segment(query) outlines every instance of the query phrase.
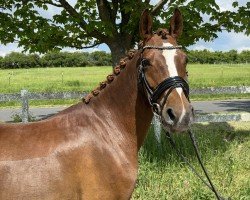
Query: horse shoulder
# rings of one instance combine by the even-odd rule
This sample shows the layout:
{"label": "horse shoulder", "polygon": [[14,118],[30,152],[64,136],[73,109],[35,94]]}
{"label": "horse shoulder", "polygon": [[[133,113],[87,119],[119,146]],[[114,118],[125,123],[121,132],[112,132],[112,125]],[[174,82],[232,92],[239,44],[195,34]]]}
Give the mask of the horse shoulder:
{"label": "horse shoulder", "polygon": [[[93,114],[92,118],[86,117],[84,123],[77,126],[78,138],[78,144],[76,147],[75,151],[71,151],[70,158],[74,157],[78,159],[77,163],[78,169],[78,175],[81,187],[84,188],[83,195],[85,199],[103,199],[128,199],[132,193],[134,188],[137,176],[137,151],[136,147],[131,148],[127,142],[123,137],[118,128],[114,129],[112,122],[107,125],[105,119],[104,121],[97,118]],[[94,121],[98,121],[98,123],[93,123]]]}
{"label": "horse shoulder", "polygon": [[77,162],[78,174],[79,181],[81,186],[84,199],[128,199],[132,193],[134,188],[137,176],[137,163],[132,161],[128,158],[124,154],[121,150],[106,145],[98,139],[94,142],[91,142],[73,152],[79,156],[76,156],[80,161]]}

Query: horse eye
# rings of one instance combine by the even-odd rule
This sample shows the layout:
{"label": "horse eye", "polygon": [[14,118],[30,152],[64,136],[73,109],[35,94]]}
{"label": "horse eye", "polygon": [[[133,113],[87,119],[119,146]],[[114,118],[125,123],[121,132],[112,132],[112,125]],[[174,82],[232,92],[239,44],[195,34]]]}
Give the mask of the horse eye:
{"label": "horse eye", "polygon": [[142,62],[142,66],[145,67],[149,66],[150,65],[150,61],[146,59],[144,59],[140,62]]}

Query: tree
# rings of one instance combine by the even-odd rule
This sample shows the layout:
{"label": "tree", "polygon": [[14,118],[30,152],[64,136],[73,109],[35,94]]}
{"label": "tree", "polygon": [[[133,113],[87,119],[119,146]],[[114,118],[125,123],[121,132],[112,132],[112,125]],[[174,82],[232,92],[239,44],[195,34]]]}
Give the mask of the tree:
{"label": "tree", "polygon": [[101,66],[109,66],[111,63],[110,55],[103,51],[94,51],[96,52],[92,52],[90,55],[90,58],[92,65]]}
{"label": "tree", "polygon": [[40,57],[36,54],[32,54],[26,55],[22,53],[14,52],[11,53],[7,55],[1,60],[0,64],[2,68],[10,69],[19,68],[29,68],[36,67],[40,66]]}
{"label": "tree", "polygon": [[51,51],[47,53],[41,58],[41,60],[42,66],[47,67],[82,67],[87,65],[87,64],[89,65],[88,61],[89,53],[83,52],[84,53],[77,52],[71,53],[67,52]]}
{"label": "tree", "polygon": [[[10,43],[15,41],[27,51],[44,53],[51,50],[60,49],[66,47],[73,47],[77,49],[81,49],[96,46],[102,43],[107,44],[111,50],[112,60],[114,64],[124,55],[127,50],[133,47],[139,39],[138,32],[138,25],[141,12],[146,8],[150,9],[156,25],[155,29],[165,26],[176,7],[179,7],[184,17],[184,30],[180,42],[183,46],[188,46],[195,43],[200,39],[207,41],[211,40],[217,37],[217,33],[223,30],[230,31],[250,33],[249,22],[250,10],[249,12],[250,5],[249,1],[245,6],[239,6],[237,0],[232,4],[236,11],[220,11],[220,9],[214,0],[193,0],[189,1],[185,0],[159,0],[156,5],[150,4],[150,0],[87,0],[0,0],[0,42],[4,44]],[[47,17],[41,14],[41,10],[46,10],[53,7],[57,8],[58,12],[51,17]],[[203,19],[205,15],[206,20]]]}

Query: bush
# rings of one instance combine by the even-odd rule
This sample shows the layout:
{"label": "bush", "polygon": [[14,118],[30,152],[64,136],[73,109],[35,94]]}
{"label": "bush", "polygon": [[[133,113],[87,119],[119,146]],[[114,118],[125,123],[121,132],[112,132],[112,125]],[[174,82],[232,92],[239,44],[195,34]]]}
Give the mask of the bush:
{"label": "bush", "polygon": [[227,52],[218,51],[214,52],[211,52],[207,50],[200,50],[202,51],[194,50],[190,50],[192,51],[188,51],[189,62],[192,63],[198,63],[203,64],[208,63],[206,64],[225,63],[249,63],[250,61],[250,51],[242,51],[241,53],[237,53],[237,51],[235,50],[231,50]]}
{"label": "bush", "polygon": [[43,56],[41,60],[42,66],[47,67],[62,67],[64,63],[63,63],[66,58],[66,54],[61,52],[49,52],[47,53]]}
{"label": "bush", "polygon": [[[4,57],[0,57],[0,68],[5,69],[23,68],[44,67],[73,67],[96,66],[111,66],[112,64],[111,54],[103,51],[96,51],[91,53],[85,52],[75,52],[73,53],[67,52],[51,51],[42,56],[35,54],[28,54],[28,55],[21,53],[13,52],[9,54]],[[250,63],[250,51],[243,51],[239,54],[235,49],[227,52],[216,51],[218,52],[211,52],[207,50],[203,50],[199,51],[195,50],[192,50],[187,52],[190,63],[199,63],[203,64],[208,63],[208,64],[221,63]]]}
{"label": "bush", "polygon": [[[22,117],[18,114],[16,113],[11,116],[13,122],[15,123],[22,122]],[[35,117],[30,114],[28,116],[28,122],[32,122],[36,121]]]}
{"label": "bush", "polygon": [[90,54],[90,60],[91,64],[89,65],[100,66],[106,66],[111,65],[112,61],[111,59],[111,55],[103,51],[96,51]]}
{"label": "bush", "polygon": [[111,65],[111,55],[107,53],[103,52],[94,53],[80,52],[71,53],[67,52],[50,52],[46,54],[41,58],[42,62],[42,66],[47,67],[83,67],[87,65],[97,65],[102,66],[103,64],[101,63],[105,63],[105,65]]}
{"label": "bush", "polygon": [[12,52],[4,57],[4,58],[0,60],[1,68],[11,69],[18,68],[24,68],[39,67],[40,65],[40,57],[36,54],[31,54],[27,55],[22,53],[14,52]]}

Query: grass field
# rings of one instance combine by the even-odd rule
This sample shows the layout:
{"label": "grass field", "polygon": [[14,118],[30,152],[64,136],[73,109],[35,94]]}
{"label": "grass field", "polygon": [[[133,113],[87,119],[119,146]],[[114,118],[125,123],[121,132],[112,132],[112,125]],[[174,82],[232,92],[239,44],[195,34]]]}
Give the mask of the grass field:
{"label": "grass field", "polygon": [[[203,161],[209,172],[211,177],[219,192],[224,196],[234,199],[249,200],[250,194],[250,133],[249,135],[250,126],[250,122],[234,122],[230,123],[211,123],[197,124],[193,125],[193,129],[196,134]],[[174,200],[206,200],[215,199],[213,194],[189,169],[176,155],[174,150],[170,146],[163,134],[161,146],[157,145],[152,129],[145,142],[143,147],[140,151],[139,158],[140,167],[137,185],[132,200],[150,200],[154,199],[161,200],[169,199]],[[191,164],[201,172],[190,141],[188,135],[175,135],[176,144],[181,148],[184,155],[190,160]]]}
{"label": "grass field", "polygon": [[[73,68],[42,68],[26,69],[4,70],[0,70],[0,93],[14,93],[19,92],[23,88],[27,89],[31,92],[44,92],[67,91],[89,91],[95,88],[99,82],[104,80],[107,75],[112,71],[111,67],[82,67],[77,68],[71,67]],[[238,65],[205,65],[191,64],[188,66],[190,87],[192,88],[228,86],[250,85],[250,64]]]}
{"label": "grass field", "polygon": [[250,85],[250,64],[246,64],[238,65],[237,64],[231,65],[226,64],[216,65],[206,65],[208,64],[201,65],[195,64],[197,65],[189,65],[188,69],[189,71],[190,83],[190,87],[193,88],[208,87],[229,86],[235,86]]}
{"label": "grass field", "polygon": [[[42,68],[26,69],[4,70],[0,70],[0,93],[19,93],[21,89],[26,89],[32,92],[48,92],[71,91],[90,91],[96,87],[100,81],[105,80],[106,76],[112,72],[112,67],[73,67],[71,68]],[[226,86],[237,86],[246,85],[250,86],[250,64],[220,65],[211,65],[205,64],[201,65],[195,64],[189,64],[188,66],[190,87],[193,88]],[[190,96],[191,100],[206,100],[219,99],[250,98],[250,93],[245,94],[217,94],[195,95]],[[29,101],[29,106],[66,105],[70,105],[79,102],[79,99],[63,99],[59,100],[41,100]],[[11,101],[9,102],[0,102],[0,107],[21,107],[21,101]]]}
{"label": "grass field", "polygon": [[112,71],[111,67],[74,67],[70,68],[42,68],[26,69],[4,70],[0,70],[0,83],[1,87],[0,89],[0,93],[11,93],[20,92],[20,90],[24,88],[29,90],[31,92],[45,92],[68,91],[88,91],[94,88],[101,81]]}

